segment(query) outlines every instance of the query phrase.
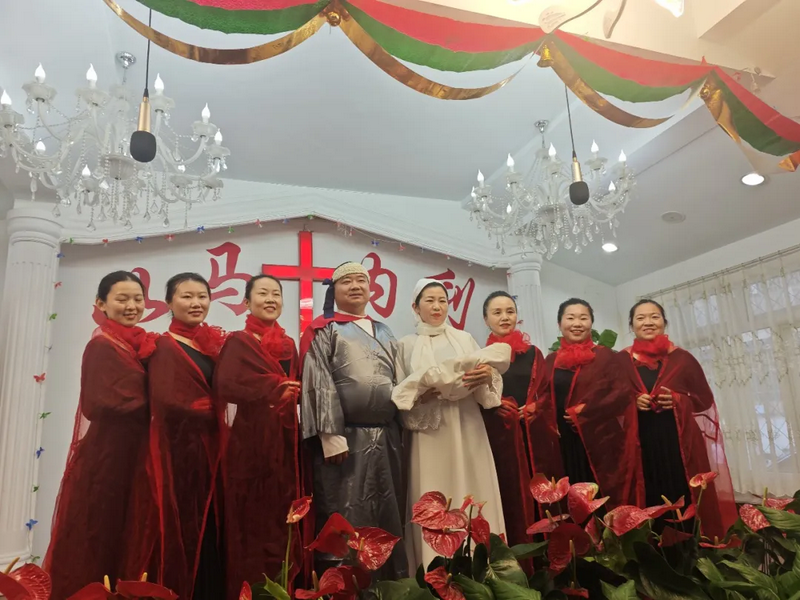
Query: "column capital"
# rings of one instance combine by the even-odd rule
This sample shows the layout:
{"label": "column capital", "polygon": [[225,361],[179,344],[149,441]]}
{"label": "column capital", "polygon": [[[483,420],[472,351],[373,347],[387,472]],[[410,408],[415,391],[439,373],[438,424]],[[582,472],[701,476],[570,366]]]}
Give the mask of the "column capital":
{"label": "column capital", "polygon": [[543,262],[543,257],[541,254],[534,252],[527,252],[525,253],[518,253],[509,257],[509,261],[510,265],[508,271],[511,274],[519,273],[527,271],[535,271],[540,272]]}
{"label": "column capital", "polygon": [[55,248],[59,245],[62,232],[62,226],[47,208],[40,203],[31,203],[11,209],[7,214],[7,227],[11,245],[19,241],[29,241],[43,243]]}

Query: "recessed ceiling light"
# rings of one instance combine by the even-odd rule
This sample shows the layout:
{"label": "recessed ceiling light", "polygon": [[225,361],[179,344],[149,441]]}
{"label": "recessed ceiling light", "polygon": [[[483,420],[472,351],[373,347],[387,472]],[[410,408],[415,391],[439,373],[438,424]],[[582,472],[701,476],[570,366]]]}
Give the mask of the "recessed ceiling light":
{"label": "recessed ceiling light", "polygon": [[748,186],[756,186],[760,185],[765,182],[765,177],[759,173],[753,172],[745,175],[741,178],[742,183]]}
{"label": "recessed ceiling light", "polygon": [[616,252],[618,249],[617,245],[611,242],[607,242],[602,245],[602,248],[604,252],[611,253]]}
{"label": "recessed ceiling light", "polygon": [[670,211],[661,215],[662,220],[668,223],[673,224],[684,222],[686,218],[685,214],[675,211]]}

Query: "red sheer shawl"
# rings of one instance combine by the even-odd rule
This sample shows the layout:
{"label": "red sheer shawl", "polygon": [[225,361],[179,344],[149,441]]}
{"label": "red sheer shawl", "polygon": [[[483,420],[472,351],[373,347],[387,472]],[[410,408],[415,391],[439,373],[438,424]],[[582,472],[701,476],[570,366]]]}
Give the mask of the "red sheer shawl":
{"label": "red sheer shawl", "polygon": [[[503,398],[503,402],[514,408],[514,412],[504,416],[495,409],[482,411],[483,416],[494,459],[506,522],[506,531],[510,546],[531,542],[532,538],[526,533],[527,527],[536,521],[534,502],[529,490],[529,486],[532,475],[532,467],[526,452],[524,425],[519,419],[517,401],[512,398]],[[527,396],[527,403],[533,402],[536,391],[542,379],[546,378],[545,360],[539,348],[534,348],[535,354]]]}
{"label": "red sheer shawl", "polygon": [[[680,348],[676,348],[664,359],[654,390],[664,387],[672,391],[675,401],[673,406],[687,481],[695,475],[712,471],[717,472],[719,476],[704,490],[699,512],[704,534],[713,539],[715,535],[722,539],[729,528],[738,518],[731,478],[725,454],[718,414],[713,395],[701,366],[692,354]],[[630,400],[635,406],[635,399],[639,394],[648,393],[634,363],[630,348],[620,353],[621,361],[635,391]],[[692,488],[693,501],[696,502],[699,488]]]}
{"label": "red sheer shawl", "polygon": [[[255,337],[243,331],[231,333],[221,352],[214,379],[215,394],[224,423],[223,469],[228,592],[227,599],[236,599],[244,580],[253,583],[263,582],[263,573],[275,580],[285,557],[289,529],[286,519],[291,503],[302,495],[299,463],[297,398],[284,396],[282,384],[288,380],[297,380],[297,350],[291,358],[288,378],[278,360],[263,351],[260,343]],[[300,571],[303,551],[298,527],[294,525],[291,581]]]}
{"label": "red sheer shawl", "polygon": [[[589,461],[602,495],[610,496],[610,507],[626,504],[636,505],[644,500],[644,485],[638,445],[638,423],[635,405],[630,402],[632,392],[629,380],[624,374],[613,351],[598,345],[595,349],[596,356],[593,361],[576,369],[571,390],[566,402],[566,412],[571,416],[586,450]],[[551,353],[546,360],[546,374],[534,394],[533,402],[535,407],[528,421],[529,447],[535,472],[558,478],[565,476],[561,458],[553,381],[556,353]]]}
{"label": "red sheer shawl", "polygon": [[165,334],[158,340],[157,348],[148,365],[151,412],[150,447],[159,524],[157,581],[175,592],[181,598],[192,598],[206,521],[217,516],[209,513],[214,492],[219,460],[219,428],[211,397],[211,390],[201,370],[171,335]]}
{"label": "red sheer shawl", "polygon": [[66,466],[55,508],[50,545],[43,564],[53,582],[52,598],[65,599],[90,583],[102,581],[106,574],[112,581],[125,576],[126,534],[140,514],[139,497],[132,494],[134,481],[146,480],[148,422],[147,383],[146,372],[130,345],[98,329],[84,351],[81,372],[81,391],[74,429]]}

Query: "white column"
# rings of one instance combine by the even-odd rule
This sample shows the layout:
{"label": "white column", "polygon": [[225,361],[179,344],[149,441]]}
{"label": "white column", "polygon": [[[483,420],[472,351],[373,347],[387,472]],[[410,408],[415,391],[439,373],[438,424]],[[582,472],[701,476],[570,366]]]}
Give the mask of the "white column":
{"label": "white column", "polygon": [[0,435],[0,570],[17,556],[26,559],[31,556],[32,534],[25,525],[30,519],[34,519],[37,464],[35,455],[40,435],[40,416],[45,384],[36,382],[34,376],[45,372],[46,350],[50,314],[52,309],[60,243],[61,227],[48,210],[35,206],[11,209],[7,217],[9,247],[0,315]]}
{"label": "white column", "polygon": [[545,339],[544,330],[542,292],[540,274],[543,258],[540,254],[531,252],[524,255],[517,255],[512,258],[508,274],[509,293],[517,298],[518,316],[523,322],[519,329],[528,334],[533,344],[546,354],[549,345]]}

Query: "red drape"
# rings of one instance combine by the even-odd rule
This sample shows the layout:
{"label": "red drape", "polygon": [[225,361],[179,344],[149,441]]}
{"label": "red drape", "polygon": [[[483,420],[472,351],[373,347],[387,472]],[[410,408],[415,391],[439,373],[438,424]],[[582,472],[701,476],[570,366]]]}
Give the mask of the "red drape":
{"label": "red drape", "polygon": [[[527,527],[536,521],[534,502],[528,487],[532,476],[532,468],[526,450],[524,424],[519,420],[517,402],[512,398],[504,398],[503,401],[514,407],[514,413],[504,416],[496,410],[482,411],[486,428],[494,458],[502,500],[507,537],[510,546],[531,542],[532,538],[526,534]],[[536,348],[530,383],[528,390],[528,403],[532,402],[541,380],[546,378],[545,360],[540,350]]]}
{"label": "red drape", "polygon": [[[704,534],[712,538],[717,535],[721,540],[729,528],[738,518],[731,478],[726,459],[718,414],[713,395],[701,366],[689,352],[676,347],[663,361],[654,391],[664,387],[674,392],[675,401],[673,406],[687,480],[698,474],[713,471],[718,473],[717,479],[709,484],[703,495],[699,511]],[[635,405],[635,397],[648,391],[640,378],[629,349],[620,354],[621,363],[634,389],[630,402]],[[697,501],[700,488],[692,488],[693,502]]]}
{"label": "red drape", "polygon": [[167,334],[160,338],[148,365],[151,411],[150,448],[159,518],[158,568],[157,582],[172,590],[181,598],[192,598],[203,536],[207,519],[217,518],[215,514],[210,514],[219,460],[219,428],[208,384],[200,369],[171,335]]}
{"label": "red drape", "polygon": [[148,425],[147,379],[145,371],[135,352],[128,344],[98,329],[84,351],[81,374],[81,392],[67,463],[54,513],[51,542],[43,564],[53,581],[52,598],[65,599],[90,583],[102,581],[105,574],[113,581],[125,575],[123,565],[126,561],[126,523],[134,523],[139,517],[138,496],[132,494],[134,481],[147,481],[146,468]]}
{"label": "red drape", "polygon": [[[566,402],[566,412],[571,416],[586,450],[589,461],[602,495],[610,496],[610,507],[626,504],[637,504],[644,501],[644,486],[638,446],[638,433],[636,408],[630,401],[632,392],[630,383],[621,368],[614,351],[598,345],[595,349],[596,356],[593,361],[576,369],[570,394]],[[555,395],[552,380],[555,368],[556,353],[551,353],[546,360],[546,373],[534,395],[535,410],[528,421],[529,447],[535,472],[558,478],[564,476],[556,417]]]}
{"label": "red drape", "polygon": [[[296,401],[285,401],[281,384],[290,379],[297,380],[297,352],[293,353],[288,376],[275,358],[263,351],[260,342],[247,332],[240,331],[232,333],[223,348],[216,369],[214,385],[220,411],[223,416],[223,463],[228,599],[237,599],[243,580],[252,583],[263,582],[263,573],[276,580],[285,556],[289,531],[286,519],[292,501],[301,497],[298,439],[298,417]],[[293,534],[290,580],[299,573],[302,560],[302,545],[296,525]]]}

